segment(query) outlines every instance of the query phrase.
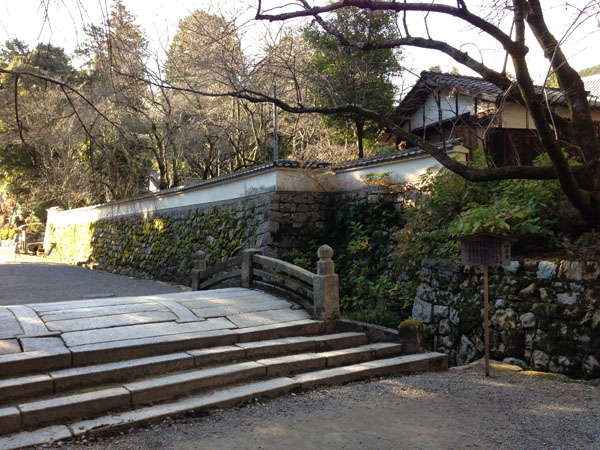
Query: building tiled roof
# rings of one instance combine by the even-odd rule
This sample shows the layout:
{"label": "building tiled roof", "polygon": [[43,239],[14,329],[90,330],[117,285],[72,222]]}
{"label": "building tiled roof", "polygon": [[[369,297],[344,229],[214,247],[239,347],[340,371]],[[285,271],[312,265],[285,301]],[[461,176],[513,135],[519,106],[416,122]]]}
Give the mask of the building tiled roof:
{"label": "building tiled roof", "polygon": [[[418,81],[400,103],[396,110],[397,121],[401,123],[411,117],[414,113],[424,102],[434,89],[438,87],[444,87],[453,88],[462,94],[489,101],[496,101],[504,92],[494,84],[481,78],[461,75],[422,71]],[[559,88],[546,87],[545,91],[548,97],[549,103],[564,103],[562,92]],[[588,98],[592,107],[600,107],[600,98],[596,92],[591,92]],[[536,90],[540,95],[543,91],[541,86],[536,86]]]}
{"label": "building tiled roof", "polygon": [[596,97],[600,97],[600,73],[599,75],[595,75],[587,77],[582,78],[585,88],[589,93],[591,95]]}

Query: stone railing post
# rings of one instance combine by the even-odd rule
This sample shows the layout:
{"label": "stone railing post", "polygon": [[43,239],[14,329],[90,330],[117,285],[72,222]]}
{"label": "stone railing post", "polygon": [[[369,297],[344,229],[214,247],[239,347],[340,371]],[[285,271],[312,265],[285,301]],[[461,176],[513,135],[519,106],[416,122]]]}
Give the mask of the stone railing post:
{"label": "stone railing post", "polygon": [[314,277],[313,293],[314,297],[314,310],[316,318],[325,322],[325,328],[327,332],[333,332],[335,329],[335,322],[340,317],[339,306],[339,281],[338,276],[334,271],[334,264],[332,260],[333,253],[333,249],[326,245],[324,245],[319,248],[317,253],[319,258],[317,265],[317,273]]}
{"label": "stone railing post", "polygon": [[262,254],[262,251],[257,249],[247,249],[242,252],[241,277],[241,286],[245,288],[252,288],[253,284],[252,261],[252,256],[256,254]]}
{"label": "stone railing post", "polygon": [[206,254],[203,250],[198,250],[193,256],[194,263],[194,267],[192,271],[192,281],[191,286],[192,290],[199,290],[199,287],[202,273],[206,270]]}

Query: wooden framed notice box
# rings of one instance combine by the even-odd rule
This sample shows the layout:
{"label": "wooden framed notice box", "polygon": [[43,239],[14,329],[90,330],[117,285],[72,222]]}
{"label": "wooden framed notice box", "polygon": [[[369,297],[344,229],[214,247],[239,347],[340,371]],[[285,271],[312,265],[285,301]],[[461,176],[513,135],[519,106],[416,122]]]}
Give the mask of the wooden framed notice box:
{"label": "wooden framed notice box", "polygon": [[489,291],[488,266],[509,266],[511,263],[511,243],[515,239],[493,233],[484,232],[462,237],[457,239],[461,244],[461,262],[466,265],[477,266],[482,266],[484,282],[484,337],[485,359],[485,375],[490,377],[489,356]]}
{"label": "wooden framed notice box", "polygon": [[511,263],[511,243],[515,239],[493,233],[483,232],[461,237],[457,239],[461,244],[461,263],[473,266],[509,266]]}

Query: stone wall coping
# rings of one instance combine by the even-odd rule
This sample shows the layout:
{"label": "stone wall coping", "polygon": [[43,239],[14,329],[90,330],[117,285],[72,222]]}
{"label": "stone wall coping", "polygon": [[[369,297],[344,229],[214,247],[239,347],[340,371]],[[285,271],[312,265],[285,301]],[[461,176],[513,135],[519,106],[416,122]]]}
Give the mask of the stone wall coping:
{"label": "stone wall coping", "polygon": [[[256,173],[276,169],[323,169],[329,167],[330,163],[309,162],[305,163],[291,160],[277,160],[255,166],[229,174],[212,178],[191,184],[139,195],[106,203],[77,208],[78,211],[81,211],[107,207],[134,202],[147,199],[156,199],[180,194],[185,192],[199,189],[209,185],[223,183],[235,179],[256,174]],[[58,207],[53,207],[48,210],[62,210]]]}
{"label": "stone wall coping", "polygon": [[[348,161],[332,165],[332,169],[336,172],[338,172],[355,169],[361,167],[371,166],[379,164],[387,163],[391,161],[416,158],[421,157],[430,157],[429,154],[419,147],[412,147],[401,151],[395,151],[380,155],[377,155],[365,158]],[[436,147],[440,149],[444,147],[444,146],[448,148],[447,152],[452,152],[453,147],[461,143],[460,137],[446,141],[445,143],[437,143]]]}

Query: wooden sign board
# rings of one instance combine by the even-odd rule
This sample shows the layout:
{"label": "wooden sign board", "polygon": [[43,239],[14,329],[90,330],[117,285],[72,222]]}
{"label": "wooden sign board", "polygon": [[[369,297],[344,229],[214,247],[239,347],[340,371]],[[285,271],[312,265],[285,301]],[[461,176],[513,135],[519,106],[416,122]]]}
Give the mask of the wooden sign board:
{"label": "wooden sign board", "polygon": [[478,233],[471,235],[462,237],[457,239],[461,244],[461,263],[473,266],[509,266],[511,263],[511,243],[514,239],[504,236],[492,233]]}

